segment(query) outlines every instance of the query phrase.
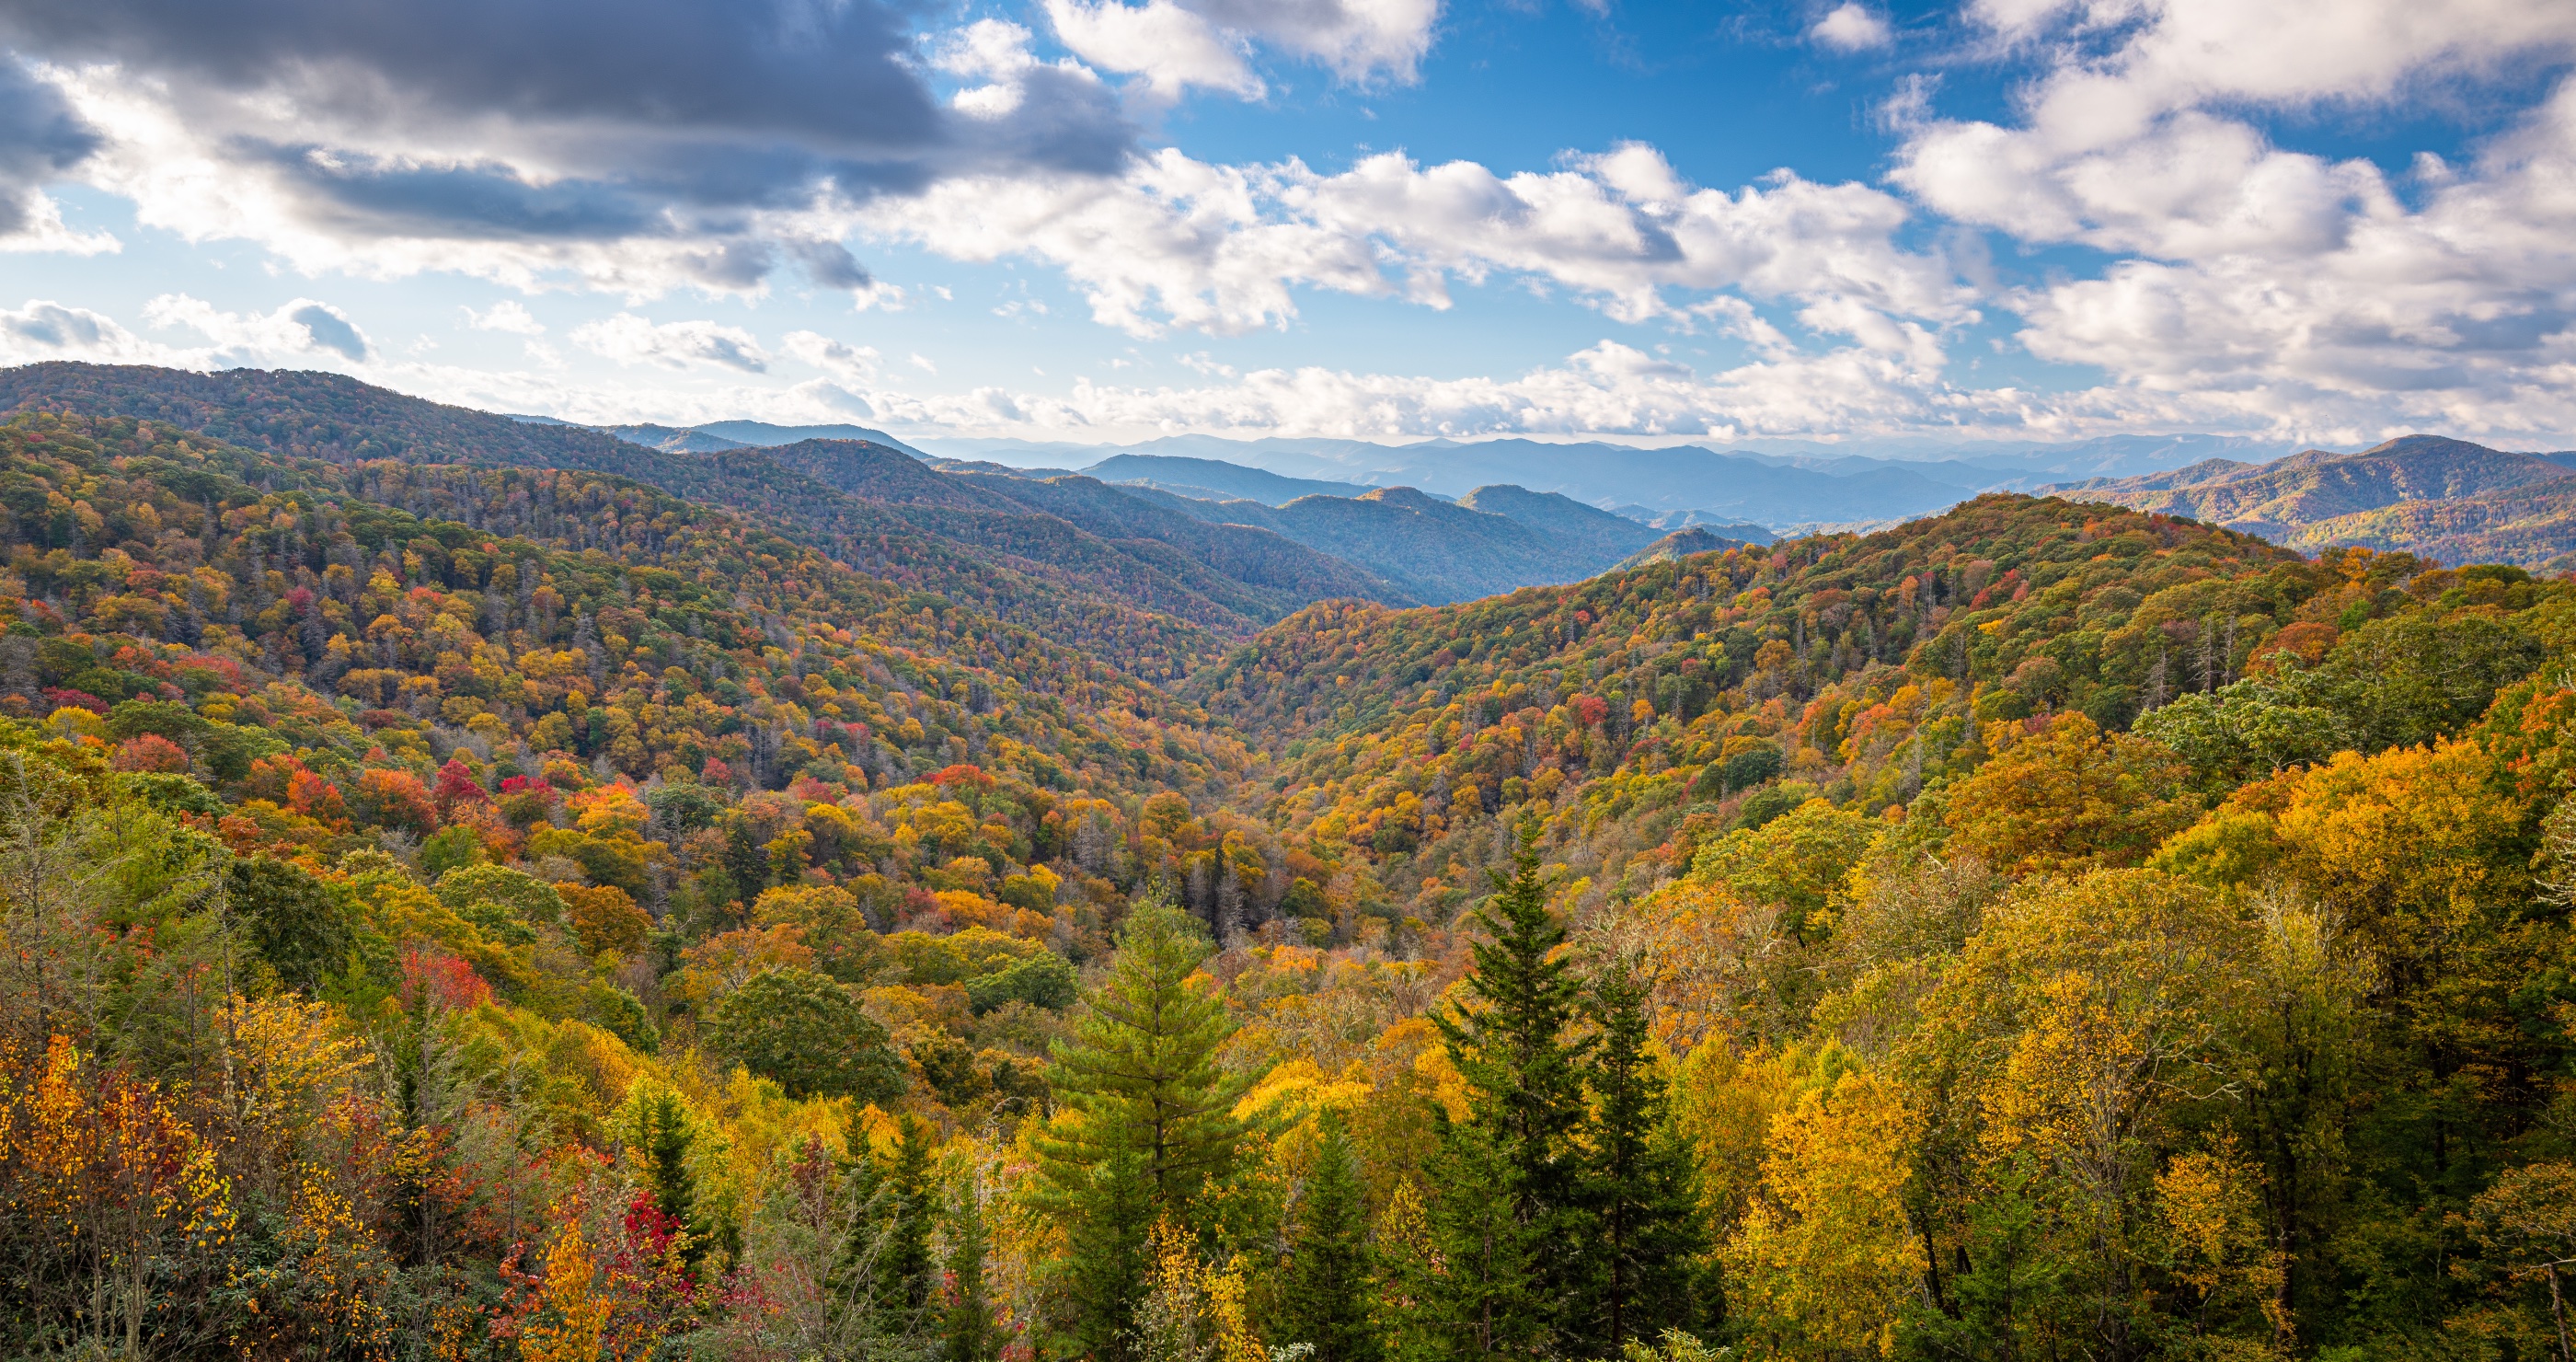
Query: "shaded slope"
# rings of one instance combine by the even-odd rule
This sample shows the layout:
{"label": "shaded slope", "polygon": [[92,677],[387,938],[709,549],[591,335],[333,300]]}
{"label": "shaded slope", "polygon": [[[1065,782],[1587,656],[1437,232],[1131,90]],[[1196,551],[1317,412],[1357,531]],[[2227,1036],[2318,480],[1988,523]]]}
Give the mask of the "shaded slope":
{"label": "shaded slope", "polygon": [[1612,571],[1621,572],[1659,562],[1663,562],[1745,546],[1745,541],[1723,538],[1704,527],[1693,526],[1667,534],[1615,566]]}
{"label": "shaded slope", "polygon": [[1217,499],[1242,498],[1276,506],[1307,495],[1357,496],[1370,489],[1364,484],[1293,477],[1220,460],[1166,455],[1128,454],[1118,454],[1082,470],[1085,474],[1110,483],[1135,483],[1182,491],[1181,495],[1213,494]]}
{"label": "shaded slope", "polygon": [[1456,503],[1466,508],[1500,515],[1551,536],[1564,549],[1613,561],[1655,541],[1656,531],[1634,520],[1584,504],[1557,493],[1540,493],[1506,483],[1476,488]]}

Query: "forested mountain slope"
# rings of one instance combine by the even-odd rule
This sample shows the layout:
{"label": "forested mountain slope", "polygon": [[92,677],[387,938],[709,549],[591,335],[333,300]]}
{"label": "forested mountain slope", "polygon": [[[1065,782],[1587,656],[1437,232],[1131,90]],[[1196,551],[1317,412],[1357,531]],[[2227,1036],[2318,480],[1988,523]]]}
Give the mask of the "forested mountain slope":
{"label": "forested mountain slope", "polygon": [[2173,472],[2123,480],[2094,480],[2047,490],[2075,497],[2192,516],[2305,549],[2342,544],[2409,551],[2447,563],[2508,562],[2534,567],[2576,548],[2576,476],[2553,458],[2491,449],[2464,441],[2414,434],[2351,455],[2312,450],[2261,466],[2216,459]]}
{"label": "forested mountain slope", "polygon": [[[1300,596],[1297,583],[1312,579],[1336,591],[1364,580],[1309,561],[1268,573],[1270,580],[1245,584],[1167,544],[1141,553],[925,465],[895,449],[862,441],[808,440],[777,449],[741,447],[696,454],[649,448],[582,427],[533,423],[416,400],[332,374],[246,370],[204,374],[141,367],[47,364],[0,371],[0,411],[41,409],[157,419],[271,452],[343,462],[373,458],[605,472],[645,482],[679,497],[730,507],[862,570],[942,595],[1089,649],[1154,680],[1174,679],[1216,648],[1220,636],[1256,627],[1326,593]],[[982,513],[941,517],[920,508]]]}
{"label": "forested mountain slope", "polygon": [[1380,488],[1355,497],[1303,496],[1276,507],[1249,500],[1208,502],[1149,488],[1135,490],[1171,508],[1210,522],[1258,526],[1374,573],[1416,601],[1453,602],[1537,582],[1574,581],[1599,571],[1655,537],[1652,530],[1558,497],[1529,493],[1519,488],[1482,487],[1454,504],[1406,487]]}
{"label": "forested mountain slope", "polygon": [[1310,605],[1165,686],[1130,632],[1052,628],[1127,578],[1245,613],[1331,576],[1284,538],[1155,510],[1094,479],[941,473],[864,441],[707,458],[599,447],[711,497],[445,436],[437,410],[341,424],[250,376],[196,410],[242,443],[133,418],[24,409],[0,424],[0,1336],[10,1356],[1194,1362],[1703,1361],[2555,1358],[2576,1201],[2576,589],[2508,567],[2441,568],[2404,553],[2293,550],[2164,514],[1998,495],[1883,532],[1679,554],[1586,580],[1442,606]]}

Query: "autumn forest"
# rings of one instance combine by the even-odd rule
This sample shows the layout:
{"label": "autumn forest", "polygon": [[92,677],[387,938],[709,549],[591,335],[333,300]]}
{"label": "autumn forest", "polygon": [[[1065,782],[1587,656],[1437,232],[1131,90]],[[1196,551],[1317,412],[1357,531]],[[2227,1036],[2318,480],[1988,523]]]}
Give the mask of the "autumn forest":
{"label": "autumn forest", "polygon": [[1997,493],[1882,532],[1739,546],[1453,605],[1404,609],[1334,598],[1240,623],[1165,611],[1071,550],[956,547],[867,503],[604,450],[585,467],[385,436],[371,447],[289,394],[227,414],[27,401],[0,425],[0,1353],[11,1357],[1232,1362],[1806,1359],[2576,1360],[2576,584],[2331,547],[2309,556],[2170,515]]}

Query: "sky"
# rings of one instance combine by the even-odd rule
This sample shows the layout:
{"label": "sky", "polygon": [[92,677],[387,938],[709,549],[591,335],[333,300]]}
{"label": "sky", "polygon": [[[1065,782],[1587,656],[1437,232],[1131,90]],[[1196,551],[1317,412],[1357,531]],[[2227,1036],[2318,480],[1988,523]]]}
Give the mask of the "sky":
{"label": "sky", "polygon": [[1058,0],[968,5],[852,0],[10,0],[0,24],[0,359],[331,369],[444,402],[593,422],[858,422],[897,433],[1112,442],[1166,435],[1872,441],[2209,432],[2351,447],[2412,430],[2552,450],[2576,446],[2576,4],[2510,0],[1972,0],[1658,4],[1619,0]]}

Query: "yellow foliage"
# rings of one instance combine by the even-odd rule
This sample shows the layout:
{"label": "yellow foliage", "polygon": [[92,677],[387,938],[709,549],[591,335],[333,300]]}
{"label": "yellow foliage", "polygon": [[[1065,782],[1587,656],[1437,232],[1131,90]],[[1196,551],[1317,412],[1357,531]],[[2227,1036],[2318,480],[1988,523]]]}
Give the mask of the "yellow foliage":
{"label": "yellow foliage", "polygon": [[566,1224],[548,1257],[543,1293],[544,1316],[524,1329],[519,1341],[523,1362],[597,1362],[610,1304],[595,1290],[596,1265],[577,1218],[558,1215]]}
{"label": "yellow foliage", "polygon": [[1953,789],[1945,814],[1954,846],[2013,874],[2078,873],[2090,868],[2139,865],[2163,840],[2195,821],[2198,806],[2183,792],[2188,769],[2173,753],[2151,740],[2124,733],[2105,734],[2081,712],[2057,715],[2039,734],[2024,734],[2018,725],[1994,724],[1987,737],[1992,758]]}
{"label": "yellow foliage", "polygon": [[1901,1197],[1921,1125],[1894,1084],[1863,1071],[1844,1074],[1829,1093],[1810,1090],[1772,1122],[1761,1191],[1723,1252],[1735,1275],[1748,1344],[1765,1355],[1799,1357],[1893,1351],[1897,1319],[1916,1289],[1926,1263],[1924,1246],[1907,1219]]}

